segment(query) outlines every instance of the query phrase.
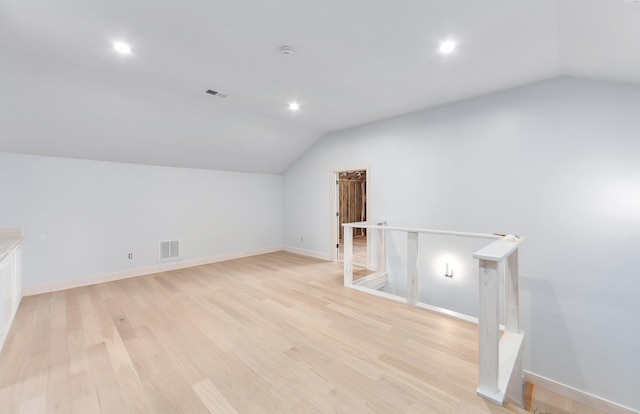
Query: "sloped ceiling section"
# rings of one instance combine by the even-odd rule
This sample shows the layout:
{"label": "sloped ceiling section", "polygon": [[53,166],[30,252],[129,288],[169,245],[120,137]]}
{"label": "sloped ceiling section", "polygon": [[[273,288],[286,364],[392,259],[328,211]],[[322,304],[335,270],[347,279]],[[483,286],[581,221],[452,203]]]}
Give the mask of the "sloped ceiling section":
{"label": "sloped ceiling section", "polygon": [[640,3],[632,0],[562,0],[559,3],[560,38],[560,66],[562,74],[605,80],[632,83],[640,83]]}
{"label": "sloped ceiling section", "polygon": [[245,110],[222,99],[206,94],[204,90],[182,91],[177,88],[164,88],[161,82],[156,85],[123,81],[120,77],[54,60],[14,53],[7,63],[0,68],[0,79],[2,94],[0,105],[0,150],[4,151],[53,156],[167,166],[278,174],[308,148],[319,135],[317,131],[295,123]]}
{"label": "sloped ceiling section", "polygon": [[[302,155],[322,134],[563,74],[633,81],[640,75],[638,56],[624,51],[638,49],[640,8],[618,0],[455,0],[352,0],[188,1],[6,0],[0,3],[0,151],[149,164],[279,174]],[[437,52],[439,42],[449,38],[459,41],[455,54],[444,57]],[[111,46],[116,39],[130,42],[134,53],[126,56],[118,55]],[[296,54],[286,57],[279,52],[282,45],[292,45]],[[210,88],[229,95],[225,100],[204,93]],[[286,106],[295,99],[302,109],[294,114]],[[625,41],[612,49],[607,40]]]}

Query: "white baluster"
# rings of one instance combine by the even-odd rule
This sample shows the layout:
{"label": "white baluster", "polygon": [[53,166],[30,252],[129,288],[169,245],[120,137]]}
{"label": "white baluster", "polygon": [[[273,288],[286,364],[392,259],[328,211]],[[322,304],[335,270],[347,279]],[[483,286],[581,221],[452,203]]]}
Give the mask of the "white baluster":
{"label": "white baluster", "polygon": [[408,240],[407,241],[407,303],[412,306],[415,306],[418,302],[418,232],[408,232],[407,235]]}
{"label": "white baluster", "polygon": [[[377,269],[376,269],[378,273],[386,273],[386,231],[383,229],[377,229],[377,247],[378,245],[377,254]],[[383,225],[387,223],[384,222],[378,224]]]}
{"label": "white baluster", "polygon": [[344,231],[344,282],[344,286],[353,286],[353,228],[344,226]]}
{"label": "white baluster", "polygon": [[519,306],[518,265],[518,250],[515,250],[508,258],[505,263],[505,328],[507,332],[519,333]]}

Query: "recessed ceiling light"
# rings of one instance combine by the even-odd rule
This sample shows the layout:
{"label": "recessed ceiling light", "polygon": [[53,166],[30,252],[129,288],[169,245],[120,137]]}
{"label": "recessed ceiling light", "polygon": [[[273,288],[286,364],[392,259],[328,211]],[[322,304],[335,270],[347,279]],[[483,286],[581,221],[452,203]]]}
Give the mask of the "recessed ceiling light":
{"label": "recessed ceiling light", "polygon": [[132,52],[131,47],[127,44],[123,42],[114,42],[113,45],[113,49],[122,54],[129,54]]}
{"label": "recessed ceiling light", "polygon": [[289,103],[289,107],[288,105],[289,110],[293,111],[297,111],[301,108],[300,107],[299,103],[294,101],[294,102]]}
{"label": "recessed ceiling light", "polygon": [[450,54],[454,52],[457,46],[456,42],[452,40],[446,40],[441,43],[439,47],[439,50],[441,54],[446,55]]}

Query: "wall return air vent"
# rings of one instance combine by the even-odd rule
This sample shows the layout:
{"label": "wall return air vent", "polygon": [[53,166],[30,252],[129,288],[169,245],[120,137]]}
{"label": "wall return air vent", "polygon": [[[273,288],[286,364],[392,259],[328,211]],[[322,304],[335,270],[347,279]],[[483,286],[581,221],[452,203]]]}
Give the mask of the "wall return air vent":
{"label": "wall return air vent", "polygon": [[180,258],[180,248],[179,244],[180,244],[179,240],[173,240],[169,241],[160,241],[159,246],[159,261],[174,260]]}
{"label": "wall return air vent", "polygon": [[225,94],[220,92],[209,89],[205,92],[208,94],[221,98],[226,98],[229,96]]}

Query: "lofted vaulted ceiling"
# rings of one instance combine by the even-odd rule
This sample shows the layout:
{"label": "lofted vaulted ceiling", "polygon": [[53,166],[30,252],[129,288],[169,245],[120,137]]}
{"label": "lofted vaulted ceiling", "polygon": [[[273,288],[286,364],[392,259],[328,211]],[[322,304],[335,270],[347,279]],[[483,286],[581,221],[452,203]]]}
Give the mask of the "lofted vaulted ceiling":
{"label": "lofted vaulted ceiling", "polygon": [[[622,0],[246,0],[154,0],[1,0],[0,5],[0,151],[147,164],[281,174],[324,133],[562,75],[640,83],[640,4]],[[438,44],[448,38],[459,42],[456,52],[446,57],[438,53]],[[129,43],[134,53],[119,56],[111,44],[119,39]],[[294,48],[295,54],[287,57],[279,51],[286,44]],[[286,106],[295,99],[302,108],[294,114]],[[225,99],[205,93],[209,88],[229,95]]]}

